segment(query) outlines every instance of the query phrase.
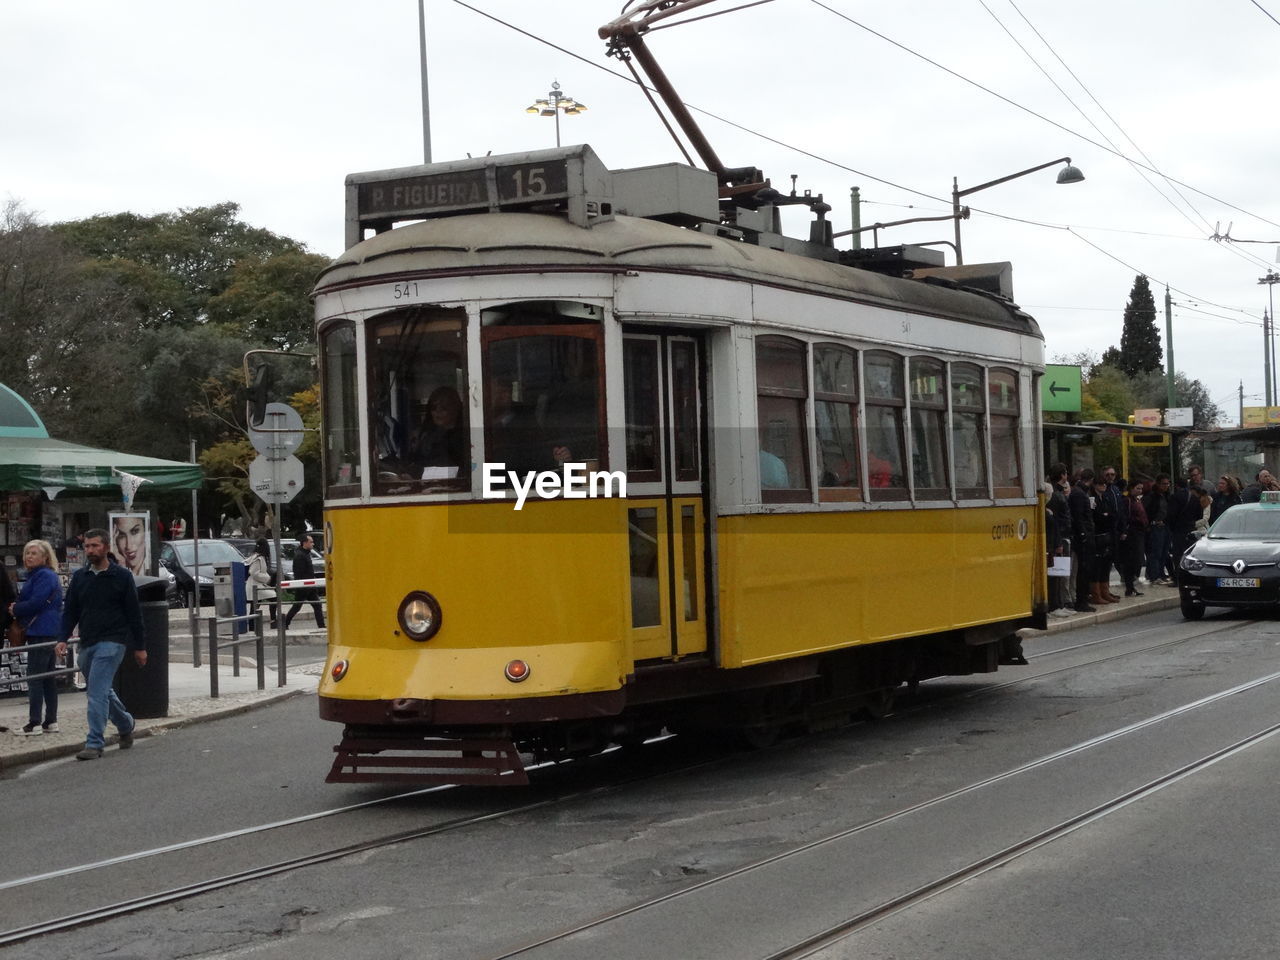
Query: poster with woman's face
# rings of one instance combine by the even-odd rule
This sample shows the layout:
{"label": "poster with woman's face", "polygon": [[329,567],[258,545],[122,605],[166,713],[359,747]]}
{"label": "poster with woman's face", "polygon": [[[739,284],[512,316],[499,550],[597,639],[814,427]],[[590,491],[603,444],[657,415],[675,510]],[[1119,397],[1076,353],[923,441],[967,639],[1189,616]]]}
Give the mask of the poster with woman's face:
{"label": "poster with woman's face", "polygon": [[151,573],[151,561],[149,547],[149,512],[142,513],[109,513],[110,524],[108,548],[115,556],[119,564],[127,568],[135,575],[146,575]]}

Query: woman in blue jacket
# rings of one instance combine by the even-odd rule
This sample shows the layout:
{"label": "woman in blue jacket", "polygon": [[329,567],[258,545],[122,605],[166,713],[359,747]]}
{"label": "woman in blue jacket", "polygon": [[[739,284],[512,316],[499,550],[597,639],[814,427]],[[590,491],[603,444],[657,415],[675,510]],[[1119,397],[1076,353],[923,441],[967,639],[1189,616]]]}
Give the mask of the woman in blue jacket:
{"label": "woman in blue jacket", "polygon": [[[11,614],[26,630],[26,644],[51,643],[58,639],[63,602],[63,590],[56,570],[57,560],[52,546],[45,540],[32,540],[25,545],[22,557],[28,575],[17,600],[11,607]],[[58,732],[56,676],[28,681],[29,723],[16,732],[20,735],[30,736]],[[55,649],[51,646],[28,650],[28,675],[51,673],[55,668]],[[42,703],[44,716],[41,721]]]}

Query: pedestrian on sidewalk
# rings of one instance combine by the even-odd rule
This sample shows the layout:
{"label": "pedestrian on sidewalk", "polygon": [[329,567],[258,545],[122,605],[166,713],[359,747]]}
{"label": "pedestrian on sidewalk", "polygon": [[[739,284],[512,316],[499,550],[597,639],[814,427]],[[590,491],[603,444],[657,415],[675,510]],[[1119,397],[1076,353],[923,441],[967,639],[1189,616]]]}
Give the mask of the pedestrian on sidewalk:
{"label": "pedestrian on sidewalk", "polygon": [[[285,616],[286,630],[305,602],[309,602],[313,610],[318,628],[325,629],[324,609],[318,599],[318,591],[313,586],[293,589],[296,601]],[[315,540],[308,534],[303,533],[299,538],[299,544],[294,556],[292,578],[296,580],[315,579],[314,563],[310,554]]]}
{"label": "pedestrian on sidewalk", "polygon": [[247,575],[253,586],[253,595],[259,605],[268,601],[270,626],[274,630],[277,626],[277,610],[275,584],[275,577],[271,569],[270,556],[270,545],[266,538],[257,538],[255,548],[247,564]]}
{"label": "pedestrian on sidewalk", "polygon": [[[27,570],[27,578],[15,602],[9,605],[9,613],[26,631],[25,647],[36,647],[27,651],[27,676],[53,673],[58,655],[54,646],[35,646],[57,640],[63,605],[63,591],[56,571],[57,559],[51,544],[43,540],[31,540],[23,548],[23,563]],[[48,676],[34,680],[28,679],[29,722],[16,732],[20,735],[31,736],[58,732],[58,698],[56,677]]]}
{"label": "pedestrian on sidewalk", "polygon": [[120,749],[132,748],[135,723],[112,687],[115,674],[127,650],[131,651],[138,666],[145,667],[147,660],[140,603],[132,573],[109,558],[106,530],[94,528],[84,534],[86,565],[75,573],[68,588],[57,653],[65,654],[67,640],[78,625],[80,637],[79,668],[86,680],[87,713],[89,729],[84,748],[76,755],[78,760],[99,759],[103,753],[105,728],[108,718],[118,728]]}

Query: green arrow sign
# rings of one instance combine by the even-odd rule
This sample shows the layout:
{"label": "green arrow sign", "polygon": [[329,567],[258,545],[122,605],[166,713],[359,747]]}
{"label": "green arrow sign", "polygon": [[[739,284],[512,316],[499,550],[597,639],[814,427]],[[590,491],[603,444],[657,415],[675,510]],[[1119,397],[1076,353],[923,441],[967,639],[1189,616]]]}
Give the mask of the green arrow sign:
{"label": "green arrow sign", "polygon": [[1082,368],[1077,365],[1046,365],[1045,372],[1040,382],[1042,410],[1046,412],[1081,412]]}

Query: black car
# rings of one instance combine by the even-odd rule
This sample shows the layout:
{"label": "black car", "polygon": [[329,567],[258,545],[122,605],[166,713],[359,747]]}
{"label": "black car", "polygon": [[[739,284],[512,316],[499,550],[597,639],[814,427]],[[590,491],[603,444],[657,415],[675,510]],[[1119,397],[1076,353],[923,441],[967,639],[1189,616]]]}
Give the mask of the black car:
{"label": "black car", "polygon": [[[173,540],[162,543],[159,560],[161,568],[173,577],[177,603],[184,607],[190,606],[193,592],[193,575],[196,548],[194,540]],[[231,562],[243,564],[244,560],[240,553],[230,544],[223,540],[201,539],[199,543],[199,568],[198,573],[201,606],[213,606],[213,581],[215,565]]]}
{"label": "black car", "polygon": [[1178,583],[1182,614],[1188,619],[1202,619],[1207,606],[1246,607],[1271,606],[1280,603],[1280,503],[1237,504],[1226,510],[1210,528],[1207,535],[1193,544],[1181,557]]}

